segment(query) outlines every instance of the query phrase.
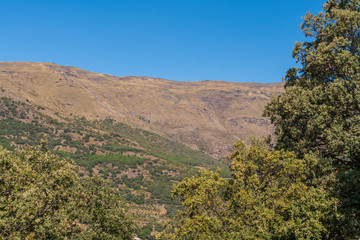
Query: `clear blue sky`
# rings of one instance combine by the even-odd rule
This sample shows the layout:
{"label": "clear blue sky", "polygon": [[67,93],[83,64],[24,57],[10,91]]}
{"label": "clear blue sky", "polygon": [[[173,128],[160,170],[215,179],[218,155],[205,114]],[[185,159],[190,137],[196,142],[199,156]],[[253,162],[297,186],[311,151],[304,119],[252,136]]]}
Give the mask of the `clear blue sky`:
{"label": "clear blue sky", "polygon": [[308,11],[318,13],[325,0],[245,0],[94,0],[0,0],[0,61],[19,61],[52,62],[63,65],[74,66],[96,72],[122,76],[131,75],[157,77],[182,81],[207,80],[217,80],[247,82],[279,82],[287,69],[296,63],[290,55],[295,41],[304,41],[303,36],[298,27],[302,21],[301,17]]}

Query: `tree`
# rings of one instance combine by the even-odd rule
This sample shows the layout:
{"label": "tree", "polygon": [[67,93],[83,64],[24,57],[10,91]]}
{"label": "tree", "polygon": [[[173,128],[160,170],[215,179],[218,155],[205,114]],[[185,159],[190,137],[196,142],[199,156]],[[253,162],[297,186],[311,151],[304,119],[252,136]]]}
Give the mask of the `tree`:
{"label": "tree", "polygon": [[301,63],[301,68],[293,68],[288,71],[285,78],[285,94],[273,97],[272,102],[265,107],[264,115],[270,117],[272,122],[276,127],[276,149],[283,149],[293,151],[301,158],[311,152],[315,153],[321,158],[326,158],[328,162],[333,163],[333,172],[337,172],[332,185],[328,187],[333,191],[333,196],[338,198],[340,202],[339,212],[344,215],[343,221],[329,228],[337,238],[358,238],[360,234],[360,99],[360,2],[356,0],[328,0],[323,6],[323,11],[316,15],[308,13],[304,18],[304,22],[300,27],[309,41],[296,44],[293,51],[294,58]]}
{"label": "tree", "polygon": [[267,146],[260,142],[255,143],[250,147],[246,147],[244,143],[240,141],[236,144],[236,151],[230,156],[232,160],[231,169],[233,173],[231,180],[220,177],[219,172],[201,171],[198,176],[185,179],[174,188],[173,196],[181,199],[184,210],[178,212],[174,219],[168,226],[166,232],[162,234],[161,238],[166,239],[316,239],[328,237],[328,233],[324,224],[324,219],[336,219],[336,199],[330,197],[328,192],[321,186],[315,186],[312,182],[313,175],[312,171],[318,164],[318,159],[311,155],[306,155],[303,160],[297,159],[293,152],[282,151],[269,151]]}
{"label": "tree", "polygon": [[99,178],[79,178],[75,166],[68,162],[57,157],[44,149],[34,148],[17,152],[11,152],[0,148],[0,239],[132,239],[133,225],[130,217],[125,211],[125,207],[118,190],[112,188],[104,181]]}
{"label": "tree", "polygon": [[358,168],[360,167],[360,68],[360,2],[355,0],[328,0],[323,7],[323,11],[316,15],[308,13],[304,18],[304,23],[300,26],[306,37],[310,37],[310,41],[296,44],[293,51],[293,55],[297,61],[301,63],[302,67],[298,69],[294,68],[288,70],[285,80],[285,93],[274,97],[271,103],[266,106],[264,114],[270,117],[276,127],[277,145],[278,149],[284,148],[297,152],[300,156],[309,151],[319,151],[322,156],[331,158],[343,164]]}

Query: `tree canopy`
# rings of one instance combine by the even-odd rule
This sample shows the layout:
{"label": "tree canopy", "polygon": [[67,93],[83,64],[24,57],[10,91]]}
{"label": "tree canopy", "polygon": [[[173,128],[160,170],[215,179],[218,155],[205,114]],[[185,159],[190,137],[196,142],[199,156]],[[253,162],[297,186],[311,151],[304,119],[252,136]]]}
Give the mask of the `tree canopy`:
{"label": "tree canopy", "polygon": [[333,169],[337,174],[333,180],[332,187],[328,189],[340,200],[339,212],[343,214],[343,221],[332,227],[335,235],[347,238],[356,238],[360,236],[360,195],[359,191],[360,183],[360,72],[360,0],[328,0],[323,7],[323,11],[316,15],[308,13],[305,17],[301,29],[309,40],[295,45],[293,55],[301,65],[299,69],[293,68],[288,71],[285,80],[285,93],[274,97],[265,109],[264,114],[270,117],[272,122],[276,127],[276,148],[294,151],[298,157],[302,157],[307,153],[312,152],[332,163]]}
{"label": "tree canopy", "polygon": [[125,206],[119,191],[112,187],[99,177],[89,177],[79,178],[75,166],[65,160],[61,160],[56,156],[47,151],[43,151],[37,147],[17,152],[11,152],[0,148],[0,239],[131,239],[134,227],[130,216],[125,210]]}
{"label": "tree canopy", "polygon": [[276,127],[277,147],[291,150],[297,152],[300,156],[309,151],[319,151],[323,157],[329,157],[342,163],[358,168],[360,164],[360,115],[360,57],[359,53],[360,47],[360,2],[355,0],[330,0],[324,4],[323,11],[316,15],[308,13],[304,18],[304,22],[300,27],[309,41],[295,44],[293,55],[297,61],[301,63],[301,68],[293,68],[288,71],[285,80],[285,93],[273,98],[271,103],[266,106],[265,115],[270,117]]}
{"label": "tree canopy", "polygon": [[217,172],[205,171],[200,171],[198,176],[185,179],[173,189],[173,197],[179,197],[184,207],[184,211],[179,211],[168,227],[166,234],[161,235],[163,239],[317,239],[329,236],[323,221],[330,218],[336,219],[336,212],[337,200],[329,195],[327,191],[321,186],[315,186],[310,182],[313,167],[318,164],[316,156],[308,155],[303,159],[297,159],[295,153],[284,151],[269,151],[265,144],[254,144],[248,148],[243,142],[239,141],[236,145],[236,150],[230,157],[232,161],[231,168],[233,175],[231,179],[221,178]]}

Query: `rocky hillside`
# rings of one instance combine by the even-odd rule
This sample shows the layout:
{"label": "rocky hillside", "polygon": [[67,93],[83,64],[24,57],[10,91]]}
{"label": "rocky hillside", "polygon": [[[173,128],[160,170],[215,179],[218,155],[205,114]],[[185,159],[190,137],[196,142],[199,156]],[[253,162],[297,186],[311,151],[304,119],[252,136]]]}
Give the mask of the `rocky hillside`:
{"label": "rocky hillside", "polygon": [[185,144],[196,150],[208,153],[217,158],[223,157],[232,150],[233,143],[240,138],[245,138],[250,135],[260,136],[271,134],[273,129],[269,121],[261,116],[263,107],[270,99],[271,95],[282,92],[283,88],[282,83],[269,84],[253,83],[235,83],[219,81],[178,82],[155,78],[130,76],[124,77],[118,77],[86,71],[78,68],[58,65],[50,63],[6,62],[0,62],[0,96],[8,97],[37,106],[44,114],[54,117],[84,116],[90,120],[101,120],[109,117],[133,127],[139,127],[159,134],[163,136]]}

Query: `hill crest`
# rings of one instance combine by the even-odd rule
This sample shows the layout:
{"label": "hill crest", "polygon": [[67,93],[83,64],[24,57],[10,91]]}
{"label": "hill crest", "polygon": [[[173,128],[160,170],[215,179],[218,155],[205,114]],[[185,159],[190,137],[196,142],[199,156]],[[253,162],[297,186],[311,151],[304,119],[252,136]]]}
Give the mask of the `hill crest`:
{"label": "hill crest", "polygon": [[27,101],[34,105],[41,106],[47,114],[54,117],[58,115],[65,116],[73,115],[82,116],[92,120],[103,119],[110,117],[130,125],[152,131],[164,136],[183,143],[195,149],[208,153],[217,158],[223,157],[231,151],[234,142],[241,138],[245,138],[250,135],[260,136],[272,134],[273,129],[268,119],[261,117],[264,105],[270,100],[272,94],[282,93],[283,89],[283,83],[264,84],[260,83],[239,83],[220,81],[179,82],[156,78],[130,76],[120,77],[92,72],[69,66],[63,66],[52,63],[14,62],[0,62],[0,78],[1,96],[7,96],[22,101]]}

